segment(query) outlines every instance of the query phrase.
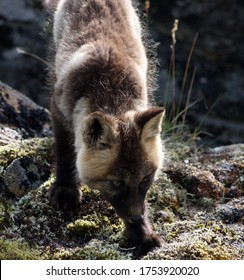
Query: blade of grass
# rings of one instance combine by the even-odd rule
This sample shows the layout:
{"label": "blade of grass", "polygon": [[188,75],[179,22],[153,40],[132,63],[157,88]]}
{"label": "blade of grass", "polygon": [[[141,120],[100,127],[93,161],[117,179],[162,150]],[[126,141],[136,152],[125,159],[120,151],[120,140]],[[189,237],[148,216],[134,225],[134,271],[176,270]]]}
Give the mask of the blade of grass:
{"label": "blade of grass", "polygon": [[210,107],[209,109],[200,122],[197,128],[195,128],[199,131],[203,123],[214,108],[219,101],[227,92],[223,93],[225,94],[220,94],[213,103]]}
{"label": "blade of grass", "polygon": [[171,31],[172,40],[171,51],[172,70],[172,106],[173,104],[172,113],[172,118],[174,119],[176,115],[176,79],[175,62],[175,53],[176,37],[176,33],[178,30],[178,26],[179,20],[177,19],[175,19],[173,27]]}
{"label": "blade of grass", "polygon": [[185,107],[186,109],[182,119],[183,120],[183,124],[185,123],[186,117],[189,107],[190,100],[192,92],[192,90],[194,82],[196,71],[196,70],[197,69],[195,65],[193,72],[191,80],[190,85],[188,92],[186,105]]}
{"label": "blade of grass", "polygon": [[187,111],[196,104],[203,99],[202,98],[201,96],[200,98],[199,98],[193,102],[188,105],[188,107],[185,107],[182,111],[178,113],[174,121],[177,122],[180,117],[186,112],[184,111]]}
{"label": "blade of grass", "polygon": [[22,54],[24,54],[32,57],[40,61],[49,67],[51,67],[51,66],[47,61],[36,55],[32,53],[26,51],[20,48],[16,48],[17,53]]}
{"label": "blade of grass", "polygon": [[195,47],[198,37],[198,33],[196,33],[196,34],[193,41],[187,61],[184,73],[184,75],[181,89],[180,94],[178,106],[177,113],[179,112],[181,104],[184,91],[188,73],[190,64],[194,49],[195,49]]}

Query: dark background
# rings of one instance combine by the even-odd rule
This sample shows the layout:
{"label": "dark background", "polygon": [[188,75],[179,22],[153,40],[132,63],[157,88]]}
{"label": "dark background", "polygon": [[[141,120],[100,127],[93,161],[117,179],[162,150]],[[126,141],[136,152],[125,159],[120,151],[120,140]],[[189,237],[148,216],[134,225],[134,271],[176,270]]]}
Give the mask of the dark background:
{"label": "dark background", "polygon": [[[162,104],[166,94],[171,105],[172,82],[169,73],[171,54],[171,30],[175,19],[179,19],[179,26],[176,36],[175,57],[176,97],[178,101],[186,64],[194,38],[198,33],[198,38],[193,53],[181,105],[184,109],[194,68],[196,68],[196,73],[192,90],[191,101],[202,99],[190,109],[187,118],[187,122],[192,131],[201,124],[200,130],[205,132],[201,134],[203,144],[214,146],[235,143],[244,142],[244,58],[243,46],[244,36],[244,0],[221,0],[201,1],[179,0],[152,0],[148,18],[151,33],[153,38],[158,43],[158,56],[160,63],[160,69],[159,88],[157,92],[157,101]],[[39,60],[28,55],[20,54],[16,51],[17,46],[43,59],[47,58],[48,37],[50,33],[50,26],[46,25],[47,15],[43,8],[40,0],[0,0],[0,80],[27,95],[39,104],[45,107],[49,106],[49,97],[45,82],[47,66]]]}

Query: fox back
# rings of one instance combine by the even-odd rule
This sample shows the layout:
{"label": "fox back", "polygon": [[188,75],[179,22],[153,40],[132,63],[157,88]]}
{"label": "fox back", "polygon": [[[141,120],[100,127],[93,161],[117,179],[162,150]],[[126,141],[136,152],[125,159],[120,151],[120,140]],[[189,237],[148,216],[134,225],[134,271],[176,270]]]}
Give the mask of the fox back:
{"label": "fox back", "polygon": [[129,238],[135,243],[152,242],[151,247],[157,246],[159,242],[151,237],[152,231],[146,215],[145,199],[147,191],[155,179],[162,165],[164,155],[160,135],[164,109],[150,106],[153,74],[150,69],[151,60],[148,60],[143,40],[144,35],[134,2],[126,0],[50,0],[45,2],[54,15],[53,37],[55,55],[52,70],[51,84],[53,92],[51,105],[56,145],[56,181],[50,192],[51,199],[54,204],[76,205],[80,203],[80,192],[75,173],[81,182],[92,188],[100,190],[102,194],[113,206],[120,217],[124,220]]}

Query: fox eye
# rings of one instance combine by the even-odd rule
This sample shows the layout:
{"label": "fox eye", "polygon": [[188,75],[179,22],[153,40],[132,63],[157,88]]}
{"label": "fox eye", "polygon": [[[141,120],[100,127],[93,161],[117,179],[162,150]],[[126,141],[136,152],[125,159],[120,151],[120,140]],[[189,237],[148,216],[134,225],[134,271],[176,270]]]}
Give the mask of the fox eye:
{"label": "fox eye", "polygon": [[114,188],[117,188],[121,186],[122,182],[121,181],[111,180],[110,182],[109,180],[109,185]]}
{"label": "fox eye", "polygon": [[144,177],[139,186],[140,186],[140,190],[143,191],[147,191],[151,185],[153,181],[153,177],[154,173],[151,173],[151,174],[145,177]]}
{"label": "fox eye", "polygon": [[142,182],[140,183],[145,184],[149,181],[149,176],[146,176],[142,181]]}

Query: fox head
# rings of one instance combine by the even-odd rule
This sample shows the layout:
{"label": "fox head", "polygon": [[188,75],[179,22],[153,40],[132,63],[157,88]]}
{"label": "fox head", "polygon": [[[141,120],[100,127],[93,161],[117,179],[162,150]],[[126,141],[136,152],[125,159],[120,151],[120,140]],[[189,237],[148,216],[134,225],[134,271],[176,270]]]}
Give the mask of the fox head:
{"label": "fox head", "polygon": [[121,218],[130,223],[133,223],[141,221],[145,212],[145,200],[146,194],[155,179],[162,164],[163,158],[162,144],[160,136],[162,120],[164,115],[164,108],[152,108],[139,113],[133,113],[125,115],[120,118],[116,118],[101,112],[95,112],[90,114],[85,118],[83,126],[80,132],[80,141],[82,142],[77,152],[77,156],[76,165],[81,181],[92,188],[97,189],[101,192],[105,199],[109,201]]}

